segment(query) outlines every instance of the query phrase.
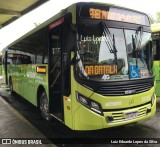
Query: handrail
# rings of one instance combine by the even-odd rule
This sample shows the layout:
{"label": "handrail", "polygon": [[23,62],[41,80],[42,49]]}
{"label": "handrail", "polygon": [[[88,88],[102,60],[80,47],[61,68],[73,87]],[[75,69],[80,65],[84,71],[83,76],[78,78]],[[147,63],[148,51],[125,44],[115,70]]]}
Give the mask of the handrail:
{"label": "handrail", "polygon": [[52,84],[51,87],[53,87],[53,86],[59,77],[61,73],[61,71],[60,71],[55,79]]}
{"label": "handrail", "polygon": [[60,59],[60,56],[59,56],[57,61],[50,73],[52,73],[56,67]]}

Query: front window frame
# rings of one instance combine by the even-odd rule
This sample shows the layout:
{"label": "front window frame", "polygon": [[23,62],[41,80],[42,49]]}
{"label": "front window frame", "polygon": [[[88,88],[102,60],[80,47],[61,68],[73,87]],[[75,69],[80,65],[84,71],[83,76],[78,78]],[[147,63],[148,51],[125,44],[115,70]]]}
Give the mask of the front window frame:
{"label": "front window frame", "polygon": [[[125,25],[125,27],[121,27],[120,24],[114,21],[105,21],[109,24],[109,28],[122,29],[124,33],[124,29],[132,30],[136,30],[138,27],[138,25],[134,24],[136,25],[132,25],[128,23],[124,23]],[[74,67],[74,73],[75,77],[78,81],[82,80],[89,81],[95,81],[95,80],[86,78],[87,79],[80,78],[76,73],[76,64]],[[133,80],[135,79],[131,79],[129,76],[129,79],[125,78],[127,79],[116,79],[111,81],[118,81],[123,80],[121,81],[125,80],[128,81],[126,80]],[[150,30],[150,28],[148,27],[144,27],[144,31],[150,33],[151,33]],[[81,23],[86,22],[84,23],[90,22],[86,19],[83,20],[83,19],[79,22]],[[107,82],[107,80],[96,80],[97,82]],[[96,20],[98,21],[93,21],[94,26],[96,24],[99,24],[97,23],[102,21],[100,21]],[[151,78],[154,77],[153,73],[152,75],[149,75],[151,76],[147,78]],[[133,27],[128,27],[131,25]],[[76,25],[79,26],[80,26],[80,24]],[[89,23],[90,24],[93,22]],[[113,23],[114,25],[111,24]],[[124,36],[125,38],[125,33]],[[127,59],[128,61],[128,56]],[[116,25],[117,23],[117,27]],[[126,44],[126,41],[125,42]],[[125,47],[126,49],[126,46]]]}

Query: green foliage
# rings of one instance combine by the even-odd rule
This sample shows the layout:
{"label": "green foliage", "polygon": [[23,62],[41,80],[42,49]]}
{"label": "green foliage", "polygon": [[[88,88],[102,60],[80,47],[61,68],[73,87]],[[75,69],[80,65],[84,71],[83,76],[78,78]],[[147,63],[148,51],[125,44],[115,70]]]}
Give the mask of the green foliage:
{"label": "green foliage", "polygon": [[152,24],[156,23],[155,22],[155,20],[152,15],[148,14],[151,25]]}
{"label": "green foliage", "polygon": [[156,13],[156,17],[154,18],[152,15],[148,14],[150,21],[151,24],[158,23],[160,23],[160,11]]}
{"label": "green foliage", "polygon": [[156,13],[156,23],[160,23],[160,11]]}

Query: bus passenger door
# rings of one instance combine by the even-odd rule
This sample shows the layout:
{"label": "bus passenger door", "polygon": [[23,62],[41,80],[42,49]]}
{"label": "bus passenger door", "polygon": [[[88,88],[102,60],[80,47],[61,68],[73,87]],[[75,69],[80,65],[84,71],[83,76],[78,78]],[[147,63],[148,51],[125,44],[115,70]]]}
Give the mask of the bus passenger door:
{"label": "bus passenger door", "polygon": [[62,39],[63,31],[62,33],[63,23],[63,18],[58,20],[57,21],[52,23],[49,27],[49,72],[49,80],[48,78],[49,84],[49,109],[50,113],[54,115],[56,117],[61,120],[63,120],[63,110],[62,93],[62,89],[61,91],[62,85]]}

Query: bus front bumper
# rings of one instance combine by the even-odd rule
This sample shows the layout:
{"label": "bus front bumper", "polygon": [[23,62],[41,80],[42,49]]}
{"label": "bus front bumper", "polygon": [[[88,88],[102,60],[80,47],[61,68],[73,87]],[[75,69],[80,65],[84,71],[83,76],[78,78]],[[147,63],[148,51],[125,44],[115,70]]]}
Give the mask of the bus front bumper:
{"label": "bus front bumper", "polygon": [[103,112],[103,116],[96,113],[87,108],[82,105],[75,111],[75,117],[74,126],[74,130],[94,130],[101,129],[118,126],[132,123],[150,118],[151,117],[155,114],[156,108],[156,98],[152,107],[150,103],[139,107],[128,109],[116,111],[105,111]]}

